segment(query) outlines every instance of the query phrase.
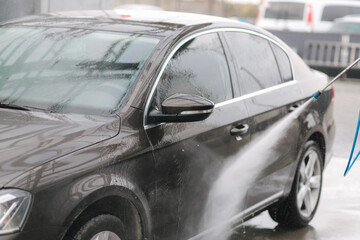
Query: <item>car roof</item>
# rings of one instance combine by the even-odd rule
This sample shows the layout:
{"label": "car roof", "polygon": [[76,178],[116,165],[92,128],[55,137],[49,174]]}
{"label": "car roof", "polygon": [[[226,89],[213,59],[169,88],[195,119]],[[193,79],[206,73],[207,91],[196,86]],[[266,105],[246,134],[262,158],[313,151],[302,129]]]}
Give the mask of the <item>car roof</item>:
{"label": "car roof", "polygon": [[98,10],[88,11],[73,11],[52,13],[43,15],[26,17],[2,23],[0,25],[15,25],[36,26],[55,27],[74,28],[100,30],[106,31],[137,32],[143,34],[165,36],[172,34],[175,31],[180,30],[188,26],[194,26],[218,23],[229,23],[235,24],[239,27],[249,25],[225,18],[199,14],[177,12],[142,10],[114,9],[116,10],[106,10],[102,11]]}

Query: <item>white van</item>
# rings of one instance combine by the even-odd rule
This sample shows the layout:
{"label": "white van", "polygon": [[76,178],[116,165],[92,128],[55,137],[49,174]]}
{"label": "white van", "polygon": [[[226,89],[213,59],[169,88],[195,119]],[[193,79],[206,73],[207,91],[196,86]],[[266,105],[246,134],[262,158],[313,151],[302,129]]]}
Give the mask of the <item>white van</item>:
{"label": "white van", "polygon": [[360,1],[335,1],[319,0],[315,1],[303,0],[266,0],[259,6],[259,12],[256,24],[258,26],[270,30],[287,30],[291,31],[322,32],[327,32],[332,27],[334,19],[353,14],[360,14]]}

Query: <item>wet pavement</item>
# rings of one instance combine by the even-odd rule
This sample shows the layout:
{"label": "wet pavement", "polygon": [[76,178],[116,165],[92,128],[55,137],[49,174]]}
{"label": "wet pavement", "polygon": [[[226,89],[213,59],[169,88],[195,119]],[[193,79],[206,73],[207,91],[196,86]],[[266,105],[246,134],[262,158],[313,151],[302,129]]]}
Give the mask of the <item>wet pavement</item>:
{"label": "wet pavement", "polygon": [[[252,219],[237,229],[231,240],[249,239],[254,240],[282,240],[286,239],[307,240],[320,240],[324,239],[328,240],[337,239],[355,240],[360,239],[360,160],[356,162],[351,170],[345,178],[343,175],[346,167],[353,141],[360,108],[360,79],[340,81],[335,83],[335,110],[334,115],[337,127],[334,148],[334,156],[324,172],[324,176],[322,194],[317,212],[314,218],[308,227],[296,230],[281,229],[277,225],[269,216],[267,211]],[[360,148],[360,143],[358,143],[355,152],[358,152]]]}

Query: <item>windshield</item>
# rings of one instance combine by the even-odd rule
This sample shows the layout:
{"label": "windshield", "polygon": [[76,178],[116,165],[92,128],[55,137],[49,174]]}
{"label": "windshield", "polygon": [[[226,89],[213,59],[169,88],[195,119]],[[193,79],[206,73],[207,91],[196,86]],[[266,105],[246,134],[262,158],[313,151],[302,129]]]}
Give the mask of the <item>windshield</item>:
{"label": "windshield", "polygon": [[52,112],[61,113],[110,114],[117,110],[124,96],[134,81],[159,40],[143,36],[139,34],[130,34],[107,32],[95,32],[91,30],[56,28],[30,28],[16,27],[8,28],[0,28],[0,103],[5,103],[42,109]]}

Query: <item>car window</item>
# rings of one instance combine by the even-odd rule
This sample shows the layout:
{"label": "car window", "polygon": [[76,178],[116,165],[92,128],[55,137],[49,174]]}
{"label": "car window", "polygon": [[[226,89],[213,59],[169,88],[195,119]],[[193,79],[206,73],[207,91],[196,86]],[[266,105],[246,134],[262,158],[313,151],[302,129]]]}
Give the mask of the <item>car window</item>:
{"label": "car window", "polygon": [[276,60],[277,61],[281,76],[283,82],[291,81],[293,78],[293,76],[290,61],[288,56],[280,47],[273,43],[271,43],[271,46],[274,52]]}
{"label": "car window", "polygon": [[286,2],[270,2],[268,3],[267,3],[265,11],[264,18],[273,19],[278,19],[297,20],[302,20],[304,17],[304,13],[305,5],[304,3]]}
{"label": "car window", "polygon": [[331,6],[325,6],[323,10],[323,14],[321,20],[324,21],[333,21],[334,19],[343,17],[347,15],[358,14],[360,14],[360,7],[352,6],[330,5]]}
{"label": "car window", "polygon": [[176,52],[167,65],[160,79],[160,81],[157,87],[155,96],[156,106],[160,108],[162,102],[168,97],[176,93],[182,93],[196,95],[204,97],[216,103],[218,103],[232,98],[231,81],[227,61],[225,57],[223,48],[217,33],[212,33],[197,37],[187,42]]}
{"label": "car window", "polygon": [[225,34],[230,46],[230,48],[236,63],[236,67],[238,75],[241,94],[246,94],[277,85],[282,82],[277,63],[270,45],[269,41],[263,38],[251,34],[239,32],[226,32]]}
{"label": "car window", "polygon": [[0,102],[45,109],[52,112],[61,113],[108,114],[116,111],[126,93],[140,72],[144,64],[159,41],[158,39],[143,36],[139,34],[130,34],[78,29],[57,28],[5,27],[0,29]]}
{"label": "car window", "polygon": [[360,26],[359,22],[338,22],[333,25],[329,31],[329,32],[340,33],[360,33]]}

